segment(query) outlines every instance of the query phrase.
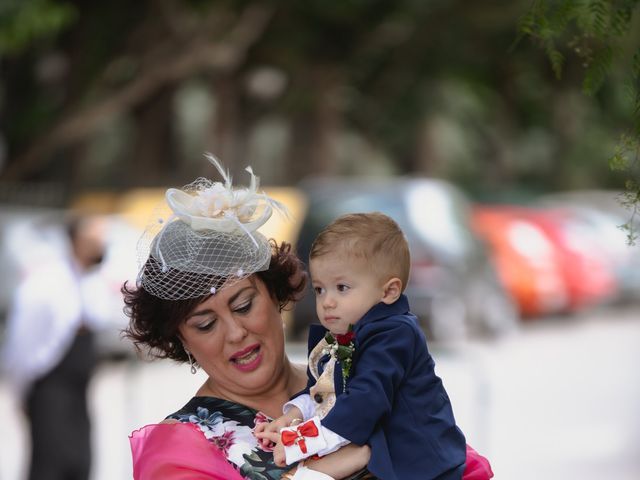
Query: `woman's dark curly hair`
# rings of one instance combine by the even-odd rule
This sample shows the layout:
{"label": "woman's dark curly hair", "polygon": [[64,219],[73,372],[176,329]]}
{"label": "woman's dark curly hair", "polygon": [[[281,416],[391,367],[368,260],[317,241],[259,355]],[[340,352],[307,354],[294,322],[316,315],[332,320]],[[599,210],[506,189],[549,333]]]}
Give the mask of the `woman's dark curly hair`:
{"label": "woman's dark curly hair", "polygon": [[[145,349],[151,355],[158,358],[170,358],[180,362],[189,360],[178,336],[178,327],[198,304],[209,298],[209,294],[192,299],[178,300],[167,300],[156,297],[142,288],[129,287],[126,282],[121,289],[125,302],[124,312],[130,319],[129,326],[123,330],[124,337],[129,338],[139,351]],[[307,275],[303,263],[292,250],[290,243],[282,242],[279,246],[275,240],[271,240],[272,256],[268,270],[254,273],[264,284],[272,297],[278,304],[281,311],[298,300],[303,294],[307,279]]]}

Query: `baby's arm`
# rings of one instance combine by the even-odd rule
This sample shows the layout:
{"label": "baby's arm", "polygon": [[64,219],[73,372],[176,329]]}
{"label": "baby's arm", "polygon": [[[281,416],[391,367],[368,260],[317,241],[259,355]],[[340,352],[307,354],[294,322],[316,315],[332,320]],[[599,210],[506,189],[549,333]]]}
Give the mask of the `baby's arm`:
{"label": "baby's arm", "polygon": [[[314,469],[321,472],[334,477],[336,473],[347,471],[346,475],[354,473],[363,468],[368,462],[368,456],[365,460],[364,465],[361,465],[363,457],[353,457],[346,454],[351,450],[345,450],[339,447],[349,444],[347,440],[320,426],[322,436],[328,436],[331,440],[325,448],[318,449],[314,450],[323,458],[333,457],[333,460],[328,460],[320,463],[320,468]],[[275,444],[273,451],[273,460],[275,464],[281,467],[293,464],[301,458],[297,452],[291,457],[287,457],[291,452],[285,453],[281,432],[278,430],[274,431],[266,431],[257,437],[263,438]],[[305,450],[306,455],[301,456],[304,458],[312,455],[315,452],[309,446],[309,451]],[[337,458],[332,455],[338,451],[344,451]],[[317,417],[307,423],[317,422],[316,425],[320,425]],[[341,465],[340,461],[348,460],[345,465]],[[335,478],[342,478],[341,475]],[[298,423],[295,419],[293,423]]]}
{"label": "baby's arm", "polygon": [[298,422],[303,422],[303,415],[297,407],[292,407],[287,410],[287,412],[280,417],[269,424],[272,431],[279,432],[280,428],[287,427]]}

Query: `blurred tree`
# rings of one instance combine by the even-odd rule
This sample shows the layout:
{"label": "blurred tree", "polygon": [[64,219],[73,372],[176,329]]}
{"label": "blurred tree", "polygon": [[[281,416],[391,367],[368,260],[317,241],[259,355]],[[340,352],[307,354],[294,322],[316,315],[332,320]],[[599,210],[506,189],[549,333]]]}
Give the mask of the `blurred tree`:
{"label": "blurred tree", "polygon": [[[51,9],[64,19],[21,39],[20,47],[0,50],[3,71],[0,135],[6,136],[9,154],[0,174],[2,180],[56,179],[78,189],[92,171],[95,185],[120,187],[187,182],[207,164],[182,162],[186,125],[195,132],[188,113],[207,124],[196,130],[201,142],[190,141],[189,152],[202,148],[220,156],[238,178],[255,153],[254,140],[264,134],[266,125],[284,125],[283,148],[271,154],[283,157],[267,174],[271,182],[290,184],[307,175],[320,173],[363,174],[374,172],[416,173],[448,178],[473,191],[490,190],[517,182],[538,190],[616,184],[614,174],[602,170],[597,156],[607,148],[606,139],[628,118],[616,82],[605,83],[595,104],[582,101],[574,86],[581,69],[568,64],[562,81],[557,82],[542,50],[523,43],[511,52],[515,22],[530,2],[440,0],[428,2],[417,0],[274,1],[238,0],[162,0],[94,2],[87,0],[30,0],[22,3]],[[4,11],[0,33],[12,31],[20,17],[16,7]],[[199,98],[199,109],[210,108],[210,116],[197,112],[186,98]]]}
{"label": "blurred tree", "polygon": [[[77,22],[51,45],[33,47],[31,54],[40,59],[50,51],[56,51],[63,61],[70,63],[65,72],[74,74],[57,85],[64,90],[63,100],[44,113],[40,102],[34,102],[33,108],[25,108],[24,97],[7,96],[7,115],[12,112],[20,125],[22,120],[31,127],[24,139],[10,128],[7,133],[11,150],[8,164],[1,174],[4,180],[32,178],[35,172],[47,172],[51,161],[72,145],[89,140],[112,118],[133,115],[137,126],[136,145],[130,164],[140,162],[139,175],[132,178],[134,182],[151,183],[143,178],[156,173],[156,181],[170,181],[171,133],[159,123],[172,121],[167,103],[171,101],[170,88],[198,74],[228,75],[241,66],[247,50],[259,37],[270,16],[269,8],[250,5],[238,12],[223,4],[203,11],[189,2],[167,1],[103,3],[75,0],[74,5],[82,22]],[[46,96],[40,85],[33,84],[33,59],[27,55],[4,59],[11,70],[13,62],[25,68],[13,78],[9,76],[4,89],[15,92],[29,80],[26,89]],[[40,122],[41,128],[33,128],[31,121]],[[56,161],[55,170],[64,170]],[[158,169],[149,170],[149,162]],[[164,102],[165,107],[153,105]],[[19,108],[11,109],[12,102]]]}
{"label": "blurred tree", "polygon": [[29,46],[32,42],[52,37],[74,20],[77,16],[77,11],[69,3],[59,3],[49,0],[4,0],[0,6],[0,55],[19,53]]}
{"label": "blurred tree", "polygon": [[625,183],[626,190],[622,198],[622,204],[631,209],[631,218],[622,228],[627,231],[629,243],[634,243],[638,236],[634,226],[636,216],[640,216],[640,48],[639,23],[635,14],[640,6],[640,0],[592,0],[581,2],[573,0],[535,0],[520,22],[520,33],[536,40],[547,53],[556,76],[561,77],[568,53],[579,57],[584,68],[583,91],[590,96],[595,96],[605,84],[616,60],[622,63],[628,77],[626,93],[631,110],[631,126],[621,137],[608,162],[612,169],[626,172],[628,177]]}

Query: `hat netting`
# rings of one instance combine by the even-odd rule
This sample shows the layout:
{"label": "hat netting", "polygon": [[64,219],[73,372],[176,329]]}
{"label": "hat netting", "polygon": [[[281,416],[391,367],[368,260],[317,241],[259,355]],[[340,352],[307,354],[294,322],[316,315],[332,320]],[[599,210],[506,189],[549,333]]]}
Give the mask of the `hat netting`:
{"label": "hat netting", "polygon": [[254,273],[268,269],[271,256],[270,242],[256,229],[267,221],[272,214],[272,206],[285,213],[285,207],[258,190],[258,180],[250,169],[251,183],[250,188],[232,189],[230,178],[214,157],[208,159],[214,164],[225,180],[225,184],[200,178],[182,189],[169,189],[166,194],[167,203],[173,212],[167,221],[156,215],[156,220],[149,225],[138,243],[138,259],[140,266],[139,285],[154,296],[170,300],[190,299],[214,293]]}

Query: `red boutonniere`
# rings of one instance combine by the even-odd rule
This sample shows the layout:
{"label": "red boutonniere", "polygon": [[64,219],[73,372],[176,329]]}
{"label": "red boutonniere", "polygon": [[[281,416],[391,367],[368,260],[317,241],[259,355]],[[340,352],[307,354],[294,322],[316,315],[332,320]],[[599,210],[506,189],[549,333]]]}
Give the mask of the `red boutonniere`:
{"label": "red boutonniere", "polygon": [[[339,334],[335,335],[335,338],[338,344],[344,346],[348,346],[352,343],[355,338],[355,335],[352,330],[351,330],[344,334]],[[351,324],[349,328],[352,328]]]}
{"label": "red boutonniere", "polygon": [[352,359],[355,348],[354,340],[355,336],[352,323],[350,324],[347,333],[334,335],[330,331],[325,335],[325,339],[329,346],[327,352],[339,362],[342,368],[343,386],[343,391],[346,391],[346,381],[350,374],[352,365]]}

